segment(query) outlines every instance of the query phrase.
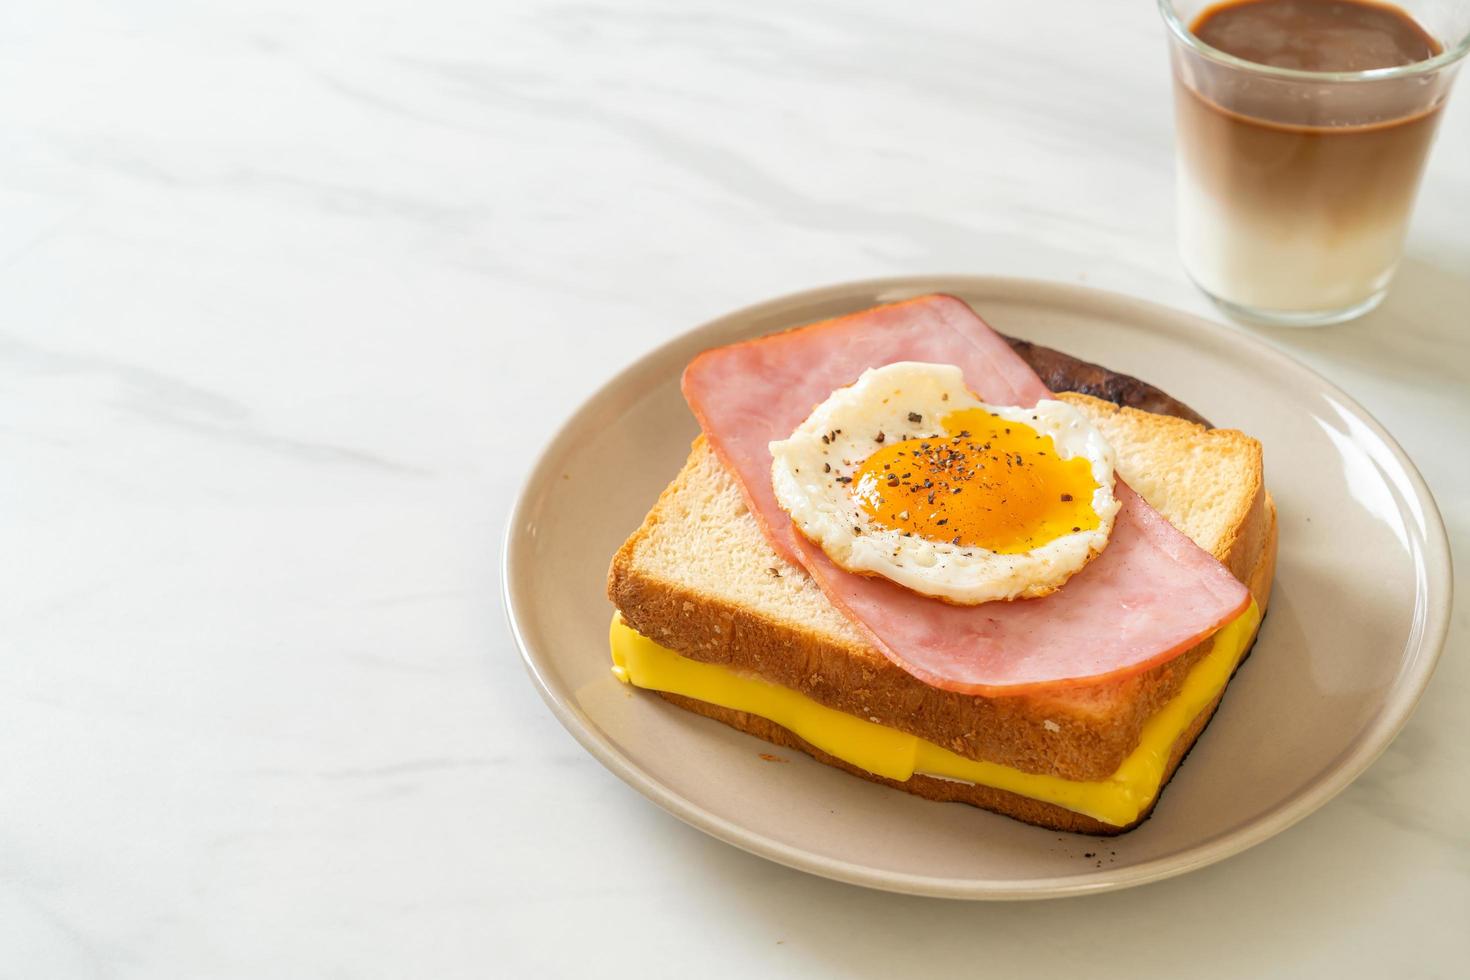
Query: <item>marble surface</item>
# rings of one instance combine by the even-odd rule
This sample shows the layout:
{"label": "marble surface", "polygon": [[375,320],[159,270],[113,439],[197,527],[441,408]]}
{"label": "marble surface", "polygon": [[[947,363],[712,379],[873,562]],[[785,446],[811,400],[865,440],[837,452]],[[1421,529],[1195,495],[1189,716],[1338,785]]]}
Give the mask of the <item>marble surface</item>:
{"label": "marble surface", "polygon": [[[1172,247],[1170,121],[1163,31],[1150,3],[677,2],[67,2],[8,5],[0,21],[0,724],[0,977],[49,977],[894,976],[916,972],[1115,976],[1462,976],[1470,949],[1470,602],[1460,601],[1445,659],[1416,716],[1383,758],[1343,796],[1287,833],[1219,867],[1122,894],[1038,904],[982,907],[872,893],[791,872],[724,846],[671,819],[604,771],[555,723],[525,678],[498,604],[499,541],[512,496],[536,449],[591,387],[662,339],[740,304],[825,282],[905,272],[997,273],[1086,282],[1214,316],[1183,278]],[[1470,546],[1470,97],[1463,83],[1443,122],[1397,288],[1380,312],[1341,329],[1264,335],[1350,390],[1402,440],[1437,494],[1461,569]]]}

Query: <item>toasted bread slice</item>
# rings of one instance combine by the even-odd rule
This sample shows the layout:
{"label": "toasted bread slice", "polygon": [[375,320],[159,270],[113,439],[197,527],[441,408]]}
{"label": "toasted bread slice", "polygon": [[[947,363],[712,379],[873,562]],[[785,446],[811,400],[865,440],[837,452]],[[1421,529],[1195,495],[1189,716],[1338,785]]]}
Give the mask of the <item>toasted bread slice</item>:
{"label": "toasted bread slice", "polygon": [[[768,544],[728,471],[700,438],[678,476],[612,561],[608,593],[630,627],[687,657],[753,672],[838,710],[919,736],[970,758],[1075,780],[1104,780],[1137,745],[1144,722],[1177,693],[1190,668],[1210,648],[1207,642],[1169,662],[1123,680],[1067,688],[1041,695],[986,698],[946,691],[920,682],[873,649],[802,570],[782,560]],[[1092,419],[1118,452],[1118,473],[1171,522],[1248,584],[1264,610],[1274,567],[1274,510],[1263,486],[1260,444],[1246,435],[1068,393],[1060,395]],[[1089,818],[1010,794],[919,776],[900,786],[920,795],[971,802],[1044,825],[1073,829],[1105,828]],[[669,695],[674,702],[849,769],[766,720]],[[1179,740],[1170,772],[1207,721],[1213,704]]]}
{"label": "toasted bread slice", "polygon": [[[868,780],[936,801],[961,802],[1054,830],[1110,836],[1131,830],[1150,816],[1163,790],[1215,713],[1225,693],[1223,688],[1175,740],[1164,769],[1159,791],[1134,821],[1122,826],[1109,824],[1051,803],[996,788],[918,774],[902,782],[881,777],[828,754],[782,726],[760,716],[666,692],[658,692],[665,700],[780,746],[800,750],[822,762]],[[1267,595],[1274,570],[1276,527],[1275,509],[1267,496],[1268,520],[1266,543],[1248,581],[1254,595]]]}

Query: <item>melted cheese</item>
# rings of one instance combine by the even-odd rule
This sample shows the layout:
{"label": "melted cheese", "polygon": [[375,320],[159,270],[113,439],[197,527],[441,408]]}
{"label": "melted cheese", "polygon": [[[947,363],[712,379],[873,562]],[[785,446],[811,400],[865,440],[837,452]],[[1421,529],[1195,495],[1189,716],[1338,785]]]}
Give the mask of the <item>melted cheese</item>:
{"label": "melted cheese", "polygon": [[903,782],[919,774],[986,786],[1054,804],[1118,827],[1134,822],[1158,793],[1174,743],[1194,719],[1222,691],[1254,634],[1261,615],[1254,601],[1243,614],[1217,632],[1211,649],[1191,670],[1178,694],[1145,723],[1138,746],[1107,780],[1081,781],[1025,772],[1003,765],[966,758],[918,737],[830,708],[796,691],[721,665],[692,661],[636,632],[615,615],[611,629],[613,672],[620,680],[638,687],[669,692],[759,716],[783,726],[826,753],[879,776]]}

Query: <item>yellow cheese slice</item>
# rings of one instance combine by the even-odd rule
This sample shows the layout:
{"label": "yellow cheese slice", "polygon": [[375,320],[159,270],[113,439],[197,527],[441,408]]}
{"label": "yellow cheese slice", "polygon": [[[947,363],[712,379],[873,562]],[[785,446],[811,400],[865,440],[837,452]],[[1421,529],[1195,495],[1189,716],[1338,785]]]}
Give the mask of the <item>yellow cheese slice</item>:
{"label": "yellow cheese slice", "polygon": [[1138,746],[1107,780],[1081,781],[1025,772],[1004,765],[965,758],[924,739],[830,708],[796,691],[730,668],[689,659],[639,634],[614,615],[611,631],[613,672],[620,680],[638,687],[677,694],[759,716],[779,724],[830,755],[869,772],[902,782],[918,773],[1000,789],[1069,809],[1117,827],[1134,822],[1159,792],[1172,747],[1193,720],[1226,685],[1260,622],[1260,610],[1253,601],[1247,610],[1216,633],[1211,650],[1191,669],[1179,693],[1145,723]]}

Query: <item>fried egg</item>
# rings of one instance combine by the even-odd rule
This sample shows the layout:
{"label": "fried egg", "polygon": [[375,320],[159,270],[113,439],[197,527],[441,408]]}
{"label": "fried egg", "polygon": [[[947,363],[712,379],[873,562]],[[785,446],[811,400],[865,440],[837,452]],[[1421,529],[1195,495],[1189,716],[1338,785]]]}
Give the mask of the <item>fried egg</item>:
{"label": "fried egg", "polygon": [[865,371],[856,383],[832,393],[787,439],[770,443],[774,494],[799,531],[848,572],[882,576],[922,594],[965,605],[1042,596],[1056,590],[1105,548],[1120,504],[1113,491],[1115,457],[1112,448],[1080,412],[1064,402],[1046,399],[1029,408],[983,404],[965,387],[961,370],[953,365],[901,362]]}

